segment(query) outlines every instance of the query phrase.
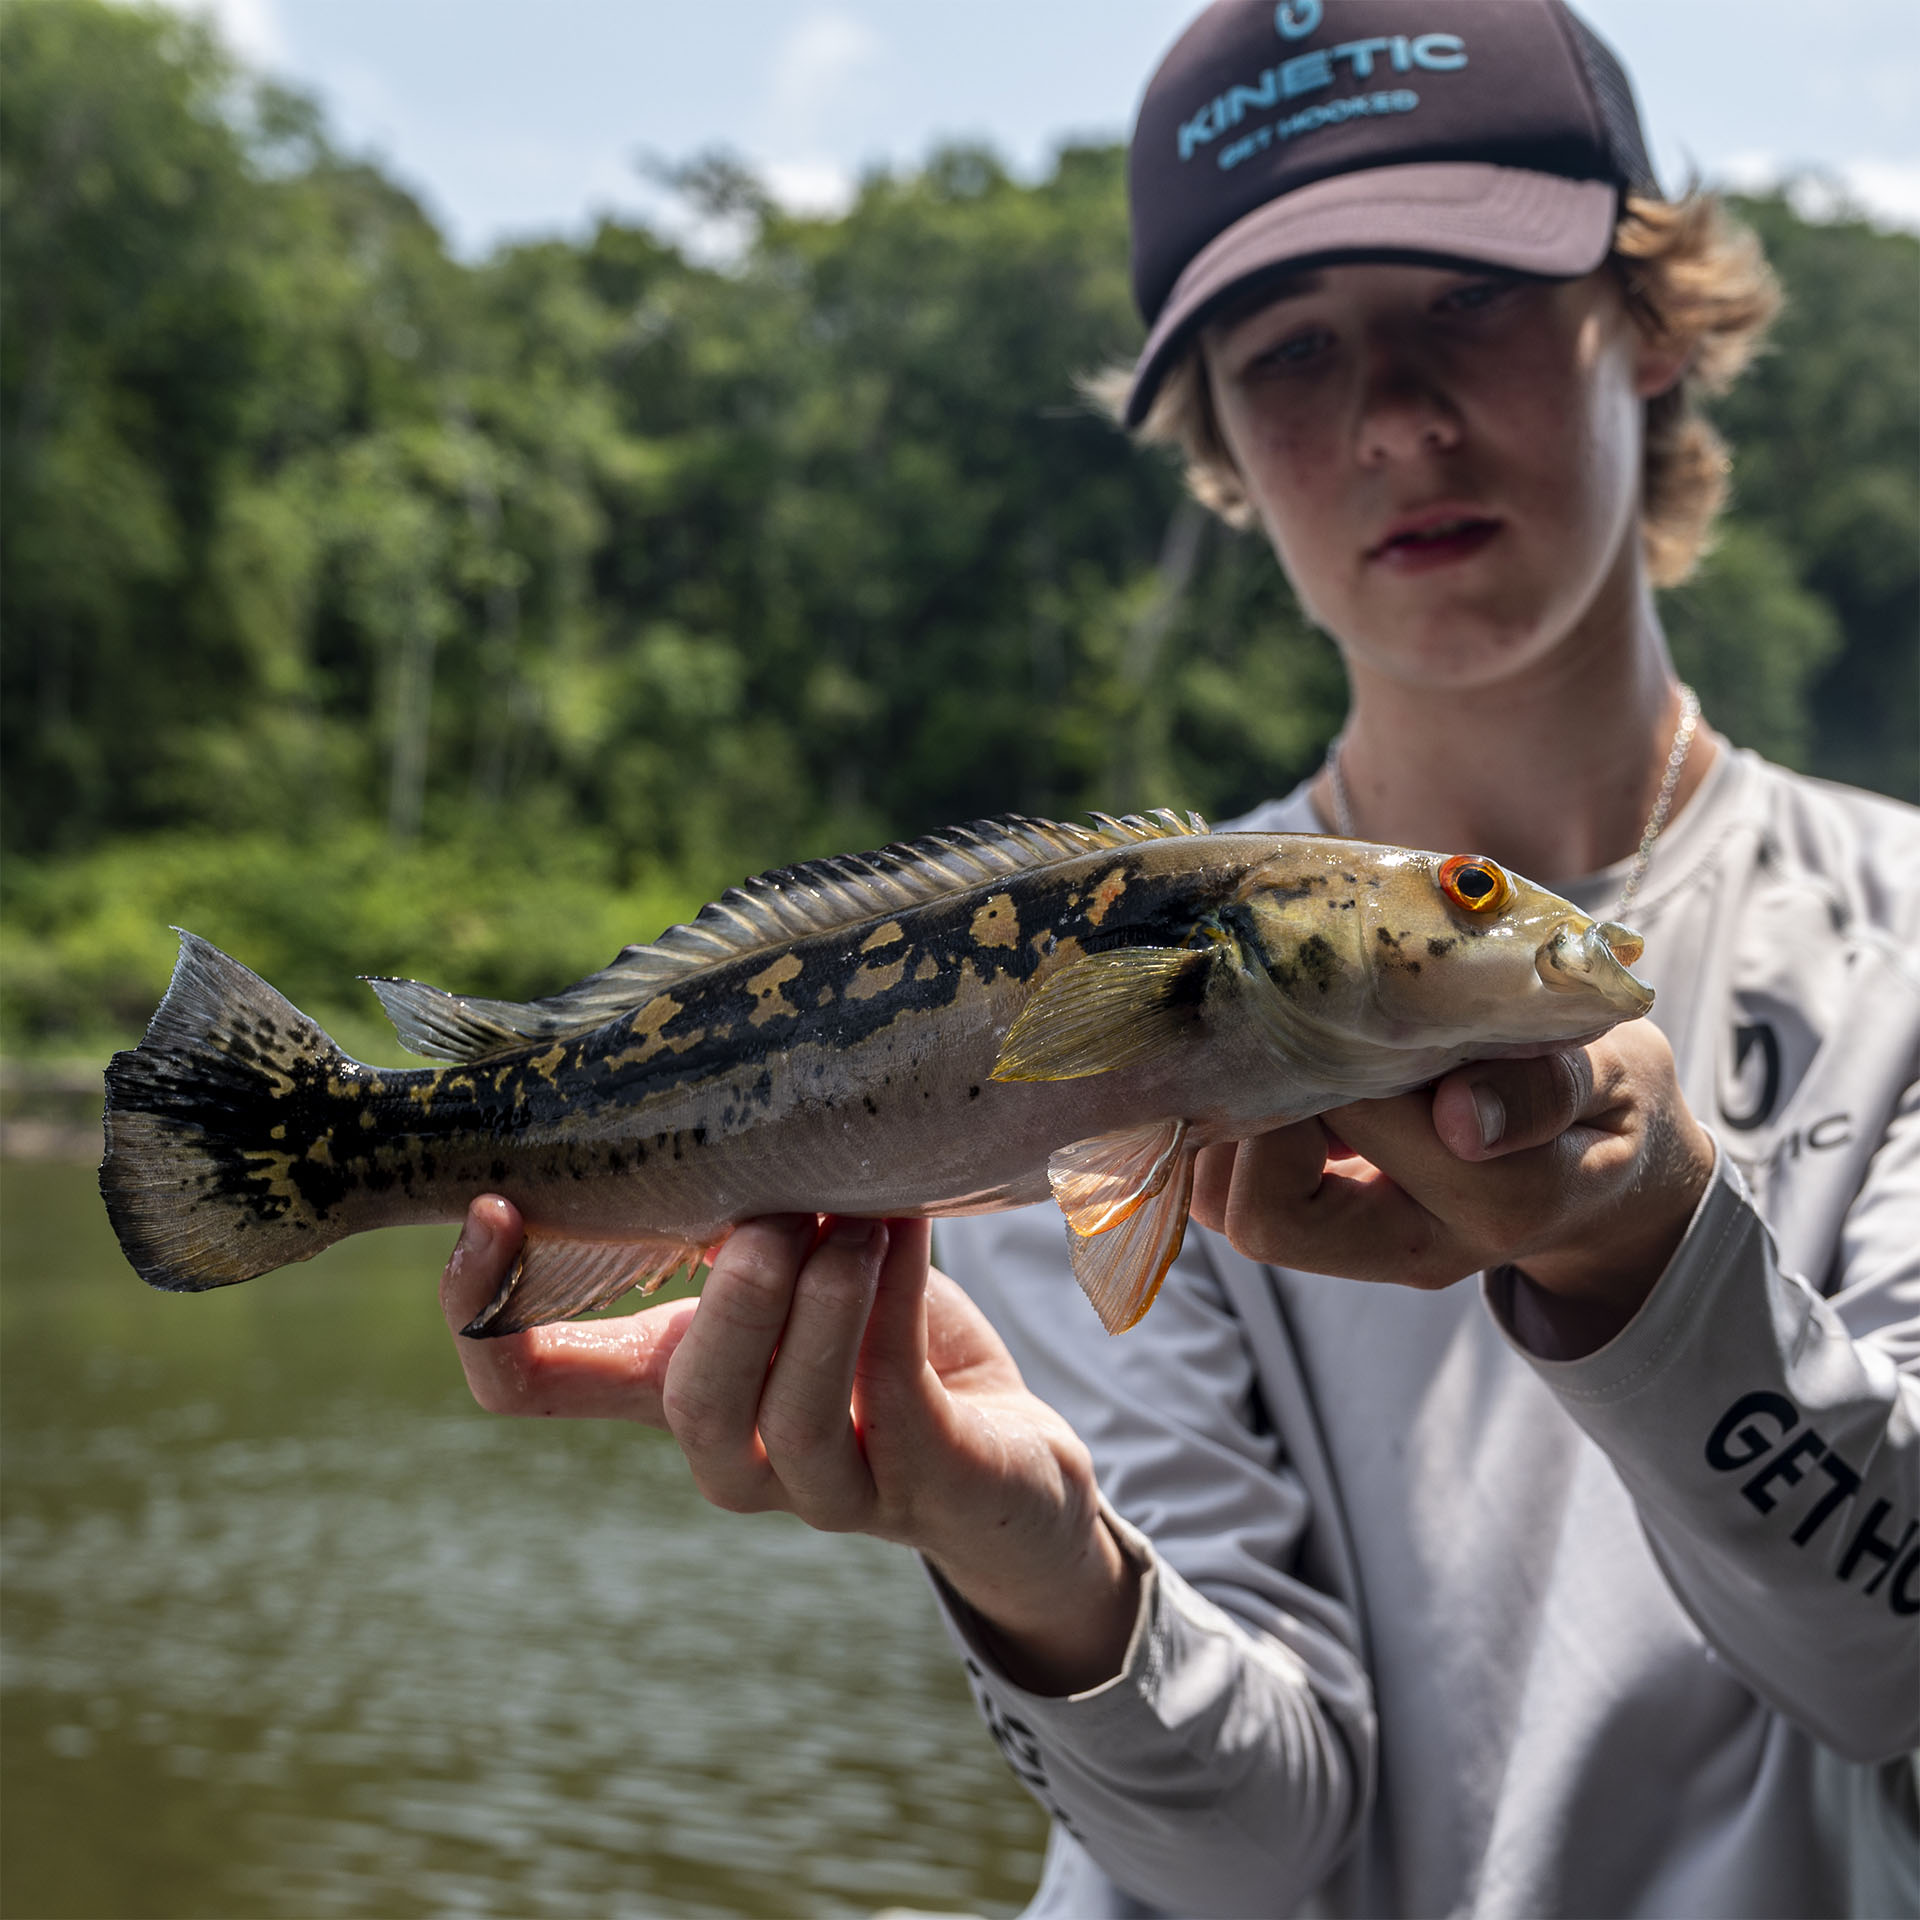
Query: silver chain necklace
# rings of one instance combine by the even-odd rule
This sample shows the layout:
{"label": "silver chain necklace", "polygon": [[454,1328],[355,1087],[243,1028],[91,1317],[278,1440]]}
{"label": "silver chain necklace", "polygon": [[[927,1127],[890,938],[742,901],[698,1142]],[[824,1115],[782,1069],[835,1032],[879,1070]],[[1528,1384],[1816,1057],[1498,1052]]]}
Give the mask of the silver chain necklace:
{"label": "silver chain necklace", "polygon": [[[1681,714],[1671,744],[1658,793],[1647,820],[1622,890],[1609,918],[1618,920],[1634,897],[1646,875],[1654,846],[1667,823],[1677,786],[1702,716],[1698,696],[1690,686],[1681,684]],[[1346,839],[1358,836],[1342,766],[1344,731],[1330,743],[1325,762],[1337,833]]]}

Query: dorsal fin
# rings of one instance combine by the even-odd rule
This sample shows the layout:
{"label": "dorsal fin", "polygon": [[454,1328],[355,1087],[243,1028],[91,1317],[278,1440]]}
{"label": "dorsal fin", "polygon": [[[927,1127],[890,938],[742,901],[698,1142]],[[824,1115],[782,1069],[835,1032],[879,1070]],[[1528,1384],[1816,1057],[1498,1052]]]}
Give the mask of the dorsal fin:
{"label": "dorsal fin", "polygon": [[367,976],[406,1048],[431,1057],[473,1062],[535,1042],[587,1033],[639,1007],[673,982],[709,966],[838,928],[849,928],[936,900],[946,894],[1105,848],[1211,832],[1201,815],[1158,809],[1145,816],[1094,814],[1095,828],[1018,815],[983,820],[863,854],[815,860],[756,876],[703,908],[693,921],[668,928],[652,943],[628,946],[606,967],[552,996],[520,1003],[461,996],[409,980]]}

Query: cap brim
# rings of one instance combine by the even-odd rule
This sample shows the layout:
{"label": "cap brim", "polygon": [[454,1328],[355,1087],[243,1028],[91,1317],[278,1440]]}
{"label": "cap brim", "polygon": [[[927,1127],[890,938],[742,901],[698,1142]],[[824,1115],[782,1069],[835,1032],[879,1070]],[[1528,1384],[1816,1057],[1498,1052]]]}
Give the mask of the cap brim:
{"label": "cap brim", "polygon": [[1155,321],[1134,370],[1124,418],[1129,429],[1144,420],[1158,387],[1194,328],[1242,284],[1291,265],[1375,255],[1488,265],[1550,277],[1575,277],[1595,269],[1610,251],[1619,191],[1609,180],[1583,180],[1480,163],[1433,162],[1366,169],[1317,181],[1263,204],[1217,235],[1186,265]]}

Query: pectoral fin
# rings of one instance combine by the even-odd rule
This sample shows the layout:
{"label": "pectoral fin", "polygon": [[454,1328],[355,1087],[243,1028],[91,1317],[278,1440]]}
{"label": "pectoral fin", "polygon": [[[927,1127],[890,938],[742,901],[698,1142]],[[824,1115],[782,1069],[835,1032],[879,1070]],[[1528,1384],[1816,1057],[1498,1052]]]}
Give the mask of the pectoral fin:
{"label": "pectoral fin", "polygon": [[1150,1060],[1182,1044],[1191,1035],[1212,960],[1211,950],[1134,946],[1087,956],[1068,964],[1039,987],[1009,1028],[990,1077],[1000,1081],[1052,1081],[1085,1077]]}
{"label": "pectoral fin", "polygon": [[678,1269],[698,1264],[706,1255],[701,1246],[669,1240],[629,1242],[582,1241],[529,1233],[516,1262],[492,1300],[461,1332],[468,1338],[504,1337],[544,1323],[570,1318],[606,1305],[635,1286],[652,1293]]}
{"label": "pectoral fin", "polygon": [[1069,1253],[1075,1276],[1109,1333],[1124,1332],[1146,1314],[1183,1242],[1193,1181],[1194,1153],[1177,1140],[1169,1147],[1157,1190],[1142,1196],[1099,1233],[1082,1233],[1068,1222]]}

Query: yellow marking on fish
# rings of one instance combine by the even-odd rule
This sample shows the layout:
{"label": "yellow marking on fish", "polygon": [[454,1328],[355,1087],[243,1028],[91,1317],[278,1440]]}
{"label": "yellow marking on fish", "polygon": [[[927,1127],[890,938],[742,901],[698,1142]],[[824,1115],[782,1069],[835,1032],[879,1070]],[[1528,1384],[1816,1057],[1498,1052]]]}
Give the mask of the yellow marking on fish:
{"label": "yellow marking on fish", "polygon": [[646,1003],[631,1016],[630,1036],[631,1044],[606,1059],[606,1068],[611,1071],[642,1064],[673,1045],[661,1038],[661,1029],[683,1010],[681,1003],[669,994],[661,994]]}
{"label": "yellow marking on fish", "polygon": [[312,1218],[311,1210],[291,1178],[293,1156],[284,1152],[249,1150],[244,1155],[251,1178],[264,1180],[269,1196],[285,1201],[302,1218]]}
{"label": "yellow marking on fish", "polygon": [[851,1000],[868,1000],[897,986],[904,976],[909,956],[904,954],[898,959],[885,965],[871,964],[857,972],[846,988],[847,997]]}
{"label": "yellow marking on fish", "polygon": [[1019,939],[1018,915],[1010,893],[1002,892],[990,897],[974,915],[970,929],[971,936],[976,944],[989,947],[1014,947]]}
{"label": "yellow marking on fish", "polygon": [[917,981],[930,981],[937,977],[940,971],[939,961],[929,952],[924,955],[913,970],[913,978]]}
{"label": "yellow marking on fish", "polygon": [[862,954],[896,944],[906,936],[898,920],[889,920],[876,929],[860,946],[857,951]]}
{"label": "yellow marking on fish", "polygon": [[330,1128],[326,1133],[317,1136],[308,1147],[305,1157],[308,1161],[321,1166],[330,1167],[334,1165],[331,1149],[332,1132]]}
{"label": "yellow marking on fish", "polygon": [[[1084,956],[1085,949],[1077,938],[1056,936],[1050,929],[1046,937],[1048,943],[1041,951],[1042,964],[1028,982],[1028,992],[1035,991],[1050,977]],[[1032,944],[1041,949],[1041,941],[1038,937]]]}
{"label": "yellow marking on fish", "polygon": [[276,1124],[270,1130],[270,1138],[277,1140],[284,1140],[286,1136],[286,1128],[284,1124]]}
{"label": "yellow marking on fish", "polygon": [[431,1112],[437,1093],[441,1078],[437,1075],[425,1081],[413,1085],[409,1090],[409,1096],[420,1108],[423,1115]]}
{"label": "yellow marking on fish", "polygon": [[556,1042],[547,1052],[531,1059],[528,1064],[531,1070],[538,1073],[551,1084],[557,1085],[559,1068],[565,1062],[566,1050],[562,1043]]}
{"label": "yellow marking on fish", "polygon": [[1093,925],[1100,925],[1112,907],[1124,893],[1128,883],[1124,868],[1116,867],[1103,876],[1094,889],[1092,904],[1088,907],[1086,917]]}
{"label": "yellow marking on fish", "polygon": [[759,1002],[749,1016],[750,1025],[758,1027],[773,1019],[799,1011],[783,992],[784,985],[803,970],[801,961],[791,953],[785,953],[747,981],[747,988]]}
{"label": "yellow marking on fish", "polygon": [[832,986],[823,986],[818,993],[816,1001],[817,1007],[823,1008],[831,1004],[836,995]]}
{"label": "yellow marking on fish", "polygon": [[363,1130],[372,1130],[376,1124],[376,1119],[371,1107],[362,1107],[359,1116],[359,1124]]}

